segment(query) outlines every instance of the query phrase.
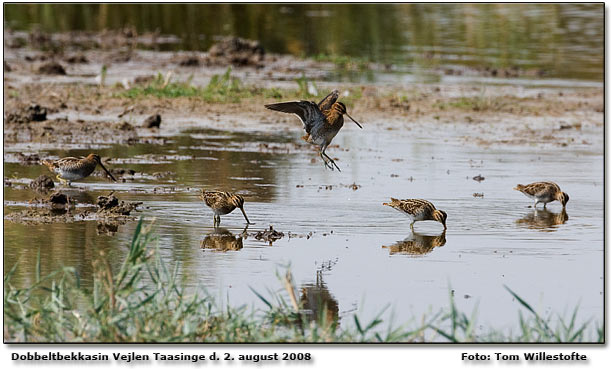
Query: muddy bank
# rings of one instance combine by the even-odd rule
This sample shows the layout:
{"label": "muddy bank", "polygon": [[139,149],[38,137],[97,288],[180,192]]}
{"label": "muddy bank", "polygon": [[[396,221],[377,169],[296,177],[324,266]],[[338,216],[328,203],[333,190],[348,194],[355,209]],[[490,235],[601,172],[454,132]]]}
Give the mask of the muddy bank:
{"label": "muddy bank", "polygon": [[[95,221],[108,225],[101,228],[101,233],[109,233],[116,232],[116,226],[113,232],[113,225],[120,225],[136,218],[132,214],[143,202],[121,201],[113,194],[98,197],[95,204],[78,202],[60,189],[46,196],[33,198],[26,203],[13,204],[19,206],[25,206],[26,209],[6,213],[4,218],[13,222],[31,224],[56,223],[70,223],[80,221]],[[41,186],[50,191],[53,187],[42,176],[32,183],[42,182]]]}
{"label": "muddy bank", "polygon": [[[5,54],[5,108],[4,123],[6,143],[33,142],[51,144],[165,143],[164,138],[190,127],[240,131],[288,132],[299,131],[300,125],[294,116],[271,113],[262,106],[270,102],[299,99],[317,100],[331,89],[338,88],[350,114],[365,124],[366,130],[412,130],[431,134],[452,130],[462,133],[459,139],[476,145],[547,145],[563,147],[602,146],[601,131],[604,119],[604,96],[602,86],[582,87],[545,85],[545,71],[524,69],[514,66],[503,68],[443,68],[437,72],[443,75],[475,75],[505,81],[509,84],[407,83],[393,77],[387,83],[333,83],[338,66],[333,60],[297,58],[289,55],[270,55],[258,41],[235,38],[220,38],[207,52],[165,52],[154,50],[154,46],[172,39],[157,33],[139,34],[132,27],[114,31],[48,34],[38,30],[30,32],[8,32],[6,39],[9,46]],[[371,63],[357,63],[359,69],[393,71],[393,66],[381,66]],[[513,84],[516,78],[530,77],[535,83]]]}
{"label": "muddy bank", "polygon": [[[505,144],[517,145],[589,146],[602,144],[601,130],[603,125],[604,109],[602,89],[539,89],[531,91],[511,86],[489,86],[484,89],[478,87],[415,85],[407,90],[389,87],[359,86],[344,86],[344,94],[340,99],[348,102],[350,114],[362,122],[368,132],[378,130],[411,130],[437,132],[439,127],[463,132],[460,139],[479,145]],[[53,144],[76,143],[118,143],[131,144],[140,142],[163,143],[165,136],[193,127],[238,131],[296,132],[300,130],[299,120],[290,115],[274,114],[265,109],[262,105],[279,99],[260,96],[253,96],[235,103],[209,103],[195,97],[162,98],[156,97],[128,98],[120,95],[124,88],[100,88],[80,85],[30,84],[19,86],[5,83],[6,109],[4,129],[6,143],[37,142]],[[44,107],[49,112],[43,121],[34,120],[29,114],[30,105]],[[160,128],[143,128],[151,123],[145,119],[158,114],[164,118]],[[270,145],[265,150],[283,150],[286,148]],[[28,104],[24,107],[22,101],[36,101],[34,105]],[[159,121],[154,117],[152,125]]]}

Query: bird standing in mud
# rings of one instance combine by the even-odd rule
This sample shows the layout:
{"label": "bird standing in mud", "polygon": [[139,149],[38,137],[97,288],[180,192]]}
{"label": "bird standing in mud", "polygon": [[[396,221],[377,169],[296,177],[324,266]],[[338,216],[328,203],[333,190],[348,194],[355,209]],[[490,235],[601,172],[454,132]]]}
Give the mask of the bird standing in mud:
{"label": "bird standing in mud", "polygon": [[52,172],[57,173],[56,177],[61,183],[70,185],[71,181],[81,179],[90,176],[99,164],[107,174],[116,182],[115,178],[104,166],[99,155],[91,153],[85,158],[67,157],[56,160],[43,160],[42,163],[49,168]]}
{"label": "bird standing in mud", "polygon": [[286,102],[264,105],[268,109],[288,113],[292,113],[297,115],[303,123],[306,134],[302,137],[305,141],[319,146],[320,150],[319,154],[327,168],[334,170],[334,167],[341,171],[333,159],[328,156],[325,152],[326,149],[342,127],[344,123],[343,115],[347,115],[352,121],[362,129],[362,126],[347,113],[345,104],[337,101],[339,94],[338,90],[334,90],[318,104],[310,101],[298,101]]}
{"label": "bird standing in mud", "polygon": [[447,215],[444,211],[436,209],[432,203],[426,200],[418,199],[408,199],[402,200],[391,198],[391,203],[383,203],[383,205],[389,206],[407,215],[411,219],[410,227],[413,232],[413,224],[417,221],[421,221],[432,220],[440,222],[444,226],[444,230],[447,229],[446,223]]}
{"label": "bird standing in mud", "polygon": [[519,191],[531,198],[535,199],[534,208],[540,202],[544,203],[544,208],[546,208],[546,204],[553,201],[559,201],[565,209],[570,196],[566,193],[561,191],[560,187],[556,183],[550,182],[535,182],[527,185],[518,184],[514,189]]}
{"label": "bird standing in mud", "polygon": [[214,211],[214,227],[218,226],[221,222],[220,215],[225,215],[231,213],[235,208],[239,208],[245,217],[247,224],[250,224],[243,207],[244,205],[244,199],[241,195],[237,195],[229,192],[211,191],[202,190],[202,191],[199,197],[209,207]]}

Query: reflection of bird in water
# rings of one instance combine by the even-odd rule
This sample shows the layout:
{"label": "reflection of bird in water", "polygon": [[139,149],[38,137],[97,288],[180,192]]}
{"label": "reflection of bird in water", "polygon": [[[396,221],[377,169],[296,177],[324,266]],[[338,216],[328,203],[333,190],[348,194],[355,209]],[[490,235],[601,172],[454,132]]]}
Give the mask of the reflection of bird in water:
{"label": "reflection of bird in water", "polygon": [[241,195],[237,195],[229,192],[211,191],[202,190],[199,198],[209,207],[214,211],[214,225],[216,226],[220,224],[221,220],[220,215],[228,214],[237,208],[239,208],[243,214],[247,224],[250,224],[244,210],[244,199]]}
{"label": "reflection of bird in water", "polygon": [[71,181],[80,179],[90,176],[98,165],[116,182],[115,178],[104,166],[99,155],[91,153],[85,158],[66,157],[56,160],[44,160],[41,162],[53,172],[57,173],[56,178],[63,184],[70,184]]}
{"label": "reflection of bird in water", "polygon": [[341,102],[336,102],[339,96],[339,92],[336,89],[317,104],[310,101],[298,101],[286,102],[264,105],[268,109],[286,113],[292,113],[298,116],[303,123],[306,135],[302,137],[306,142],[319,146],[320,150],[319,154],[326,167],[332,170],[336,168],[341,171],[333,159],[328,156],[325,151],[333,139],[343,126],[344,122],[343,115],[347,116],[362,129],[362,126],[347,113],[345,104]]}
{"label": "reflection of bird in water", "polygon": [[315,321],[322,322],[323,319],[327,323],[332,323],[338,320],[339,308],[337,300],[332,296],[322,278],[322,271],[318,269],[316,276],[316,284],[306,284],[301,287],[300,305],[302,308],[302,312],[309,321]]}
{"label": "reflection of bird in water", "polygon": [[432,252],[435,247],[441,247],[445,245],[446,241],[446,233],[445,230],[442,234],[434,236],[415,233],[410,234],[410,236],[403,241],[399,241],[392,245],[388,246],[381,246],[385,248],[389,249],[390,255],[397,254],[420,255],[424,255]]}
{"label": "reflection of bird in water", "polygon": [[410,218],[411,222],[410,227],[413,232],[413,226],[416,221],[421,221],[432,220],[440,222],[444,226],[444,230],[447,229],[446,223],[447,215],[444,211],[436,209],[432,203],[426,200],[418,199],[408,199],[402,200],[391,198],[391,203],[383,203],[383,205],[389,206],[404,214]]}
{"label": "reflection of bird in water", "polygon": [[227,229],[218,227],[216,228],[204,238],[201,242],[200,248],[205,249],[211,249],[219,251],[240,251],[243,247],[243,235],[247,227],[246,227],[242,233],[236,236]]}
{"label": "reflection of bird in water", "polygon": [[536,182],[526,185],[519,184],[513,189],[518,191],[535,200],[534,207],[540,202],[544,203],[544,209],[547,203],[555,201],[559,201],[564,208],[569,200],[569,195],[566,193],[561,191],[560,187],[556,183],[550,182]]}
{"label": "reflection of bird in water", "polygon": [[532,229],[537,229],[542,230],[553,231],[555,230],[555,226],[563,224],[567,221],[569,217],[564,207],[561,212],[557,213],[551,212],[546,209],[539,210],[535,209],[522,218],[517,220],[516,219],[516,224]]}

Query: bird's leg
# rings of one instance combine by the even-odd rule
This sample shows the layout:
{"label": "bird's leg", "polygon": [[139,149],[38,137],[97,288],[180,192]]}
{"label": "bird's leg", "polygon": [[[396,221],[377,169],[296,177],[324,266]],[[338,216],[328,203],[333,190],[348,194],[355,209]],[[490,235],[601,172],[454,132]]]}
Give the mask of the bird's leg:
{"label": "bird's leg", "polygon": [[329,164],[329,163],[325,157],[322,151],[318,153],[320,154],[319,155],[323,161],[326,168],[333,170],[335,169]]}
{"label": "bird's leg", "polygon": [[56,177],[60,182],[63,186],[64,185],[68,184],[69,187],[69,181],[68,181],[64,179],[58,174]]}
{"label": "bird's leg", "polygon": [[544,201],[544,209],[546,209],[547,202],[546,204]]}
{"label": "bird's leg", "polygon": [[[327,155],[323,149],[322,154],[323,155],[336,167],[339,172],[341,172],[340,168],[337,165],[334,160]],[[332,166],[331,169],[333,170]]]}

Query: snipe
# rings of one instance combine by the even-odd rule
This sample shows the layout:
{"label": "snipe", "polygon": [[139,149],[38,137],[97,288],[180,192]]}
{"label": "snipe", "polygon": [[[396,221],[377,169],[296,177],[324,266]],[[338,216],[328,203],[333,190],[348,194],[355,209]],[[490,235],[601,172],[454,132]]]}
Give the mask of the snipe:
{"label": "snipe", "polygon": [[56,177],[61,183],[70,185],[71,181],[82,179],[87,177],[92,174],[96,167],[100,165],[105,172],[116,182],[115,178],[104,166],[99,155],[91,153],[86,158],[67,157],[56,160],[43,160],[42,163],[49,168],[52,172],[57,173]]}
{"label": "snipe", "polygon": [[421,221],[432,220],[440,222],[444,226],[444,230],[447,229],[446,223],[447,215],[444,211],[436,209],[432,203],[426,200],[418,199],[408,199],[402,200],[391,198],[391,203],[383,203],[383,205],[389,206],[403,213],[410,218],[411,222],[410,226],[413,231],[413,224],[417,221]]}
{"label": "snipe", "polygon": [[214,227],[218,226],[221,222],[220,215],[225,215],[230,213],[237,208],[239,208],[245,217],[247,224],[250,224],[243,207],[244,205],[244,199],[241,195],[237,195],[229,192],[215,191],[210,191],[202,190],[199,198],[209,207],[214,211]]}
{"label": "snipe", "polygon": [[514,189],[519,191],[530,198],[534,199],[534,208],[540,202],[544,203],[544,208],[546,208],[547,203],[554,201],[559,201],[562,205],[564,209],[569,200],[569,195],[566,193],[561,191],[560,187],[556,183],[550,182],[535,182],[527,185],[518,184]]}
{"label": "snipe", "polygon": [[302,138],[307,142],[319,146],[320,150],[319,154],[326,167],[332,170],[336,168],[341,171],[333,159],[328,156],[325,151],[333,139],[343,126],[344,122],[343,114],[347,116],[357,125],[362,129],[362,126],[347,113],[345,104],[337,101],[339,94],[338,90],[334,90],[317,104],[311,101],[295,101],[270,104],[265,105],[266,108],[271,110],[296,114],[303,123],[306,134]]}

